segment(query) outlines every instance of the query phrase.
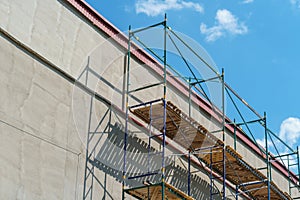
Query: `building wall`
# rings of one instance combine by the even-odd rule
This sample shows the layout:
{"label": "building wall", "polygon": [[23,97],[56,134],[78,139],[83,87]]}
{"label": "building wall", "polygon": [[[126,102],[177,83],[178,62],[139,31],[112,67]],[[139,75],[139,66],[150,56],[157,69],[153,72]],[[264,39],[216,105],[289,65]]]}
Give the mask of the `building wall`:
{"label": "building wall", "polygon": [[[64,1],[42,0],[33,0],[23,1],[11,0],[0,2],[0,24],[2,32],[0,42],[0,77],[0,86],[1,90],[0,103],[1,136],[0,145],[0,199],[82,199],[84,183],[87,132],[97,131],[102,133],[95,136],[91,141],[88,151],[94,151],[95,161],[103,161],[90,167],[94,171],[96,179],[87,178],[86,188],[93,186],[93,198],[120,199],[121,191],[122,144],[120,140],[124,126],[124,117],[121,113],[124,108],[124,96],[126,60],[126,51],[111,40],[107,40],[106,34],[99,30],[78,13],[74,8]],[[131,59],[131,88],[137,87],[143,84],[154,83],[162,80],[158,69],[154,70],[142,65],[137,59]],[[178,156],[169,161],[169,176],[168,181],[184,191],[186,190],[186,160]],[[209,187],[209,180],[204,171],[200,171],[194,174],[192,179],[193,193],[198,200],[207,198]],[[133,123],[129,128],[132,133],[130,137],[135,146],[137,152],[144,152],[147,145],[144,129]],[[188,111],[187,97],[175,87],[169,84],[167,98],[187,113]],[[252,150],[240,141],[238,141],[238,151],[253,167],[261,167],[265,164]],[[211,122],[210,116],[193,103],[192,117],[211,130],[217,130],[219,126]],[[142,93],[138,92],[135,97],[143,101],[151,100],[162,97],[162,86]],[[281,189],[287,191],[287,179],[273,169],[273,179]],[[137,164],[145,158],[134,154],[131,166],[133,170],[143,170],[146,164]],[[117,109],[113,109],[106,101],[90,93],[87,87],[109,101],[114,103]],[[19,46],[19,42],[31,48],[31,53]],[[233,147],[233,137],[227,133],[227,141]],[[5,36],[4,31],[12,36],[17,42]],[[152,147],[158,149],[159,145],[154,143]],[[130,104],[138,103],[131,98]],[[141,183],[133,182],[128,184],[136,185]],[[197,166],[193,164],[192,168],[196,170]],[[84,90],[81,84],[87,86]]]}

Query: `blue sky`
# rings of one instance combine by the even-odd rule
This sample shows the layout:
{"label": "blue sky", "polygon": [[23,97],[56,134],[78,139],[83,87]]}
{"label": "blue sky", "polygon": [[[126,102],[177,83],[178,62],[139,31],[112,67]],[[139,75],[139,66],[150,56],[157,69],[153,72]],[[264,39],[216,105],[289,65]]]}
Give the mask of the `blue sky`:
{"label": "blue sky", "polygon": [[[215,0],[211,1],[177,0],[112,0],[108,1],[88,0],[86,1],[122,31],[127,31],[129,25],[138,28],[162,21],[165,12],[168,16],[168,24],[174,29],[185,34],[194,39],[205,48],[219,68],[225,68],[225,81],[231,85],[244,99],[262,115],[265,110],[268,116],[268,126],[277,133],[287,142],[293,146],[299,145],[300,137],[300,92],[299,88],[300,82],[300,0],[248,0],[226,1]],[[258,134],[257,138],[264,138]]]}

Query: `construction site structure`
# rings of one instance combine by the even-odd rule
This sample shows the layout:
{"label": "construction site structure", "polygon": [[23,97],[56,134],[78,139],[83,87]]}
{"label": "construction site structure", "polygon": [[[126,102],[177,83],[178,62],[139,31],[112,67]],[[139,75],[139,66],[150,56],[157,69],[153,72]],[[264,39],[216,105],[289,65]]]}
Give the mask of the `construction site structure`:
{"label": "construction site structure", "polygon": [[[266,113],[262,116],[246,103],[225,81],[224,71],[220,72],[203,51],[169,27],[166,17],[162,22],[140,29],[130,29],[128,33],[124,34],[83,0],[28,0],[26,1],[4,1],[0,3],[0,92],[0,199],[91,199],[224,199],[299,199],[299,150],[290,147],[268,128]],[[259,145],[254,135],[264,135],[264,145]],[[196,67],[203,69],[207,76],[197,72]],[[242,114],[245,110],[250,111],[252,118]],[[217,88],[211,93],[210,86]],[[285,154],[279,147],[282,143]]]}
{"label": "construction site structure", "polygon": [[[210,195],[209,199],[216,199],[215,194],[223,199],[227,199],[226,191],[227,183],[227,179],[235,188],[235,200],[241,196],[252,199],[292,199],[291,187],[299,187],[299,181],[292,178],[289,182],[289,193],[282,191],[272,179],[272,162],[278,158],[287,157],[289,163],[289,156],[296,155],[298,171],[299,169],[299,155],[298,148],[295,152],[267,128],[267,121],[266,114],[262,117],[252,108],[241,99],[224,81],[224,70],[221,75],[210,65],[167,25],[166,15],[163,22],[132,31],[130,26],[128,35],[127,74],[126,99],[126,117],[124,143],[123,186],[123,200],[126,193],[140,199],[194,199],[191,189],[191,157],[204,164],[210,171],[208,175],[210,179]],[[243,121],[240,125],[247,125],[251,123],[259,123],[264,128],[265,140],[265,147],[258,146],[265,161],[265,166],[258,169],[246,162],[243,158],[236,150],[236,135],[234,135],[234,149],[225,143],[226,137],[225,135],[226,123],[232,123],[225,115],[225,93],[226,91],[235,106],[236,105],[231,96],[230,92],[237,96],[247,107],[257,115],[258,119],[250,122]],[[161,155],[161,166],[160,170],[152,171],[150,166],[147,172],[133,176],[129,176],[127,172],[127,146],[129,145],[127,140],[130,112],[148,125],[149,132],[147,161],[149,166],[154,161],[151,156],[157,154]],[[191,117],[191,94],[200,94],[192,88],[203,83],[216,80],[222,85],[222,105],[220,110],[211,103],[211,109],[222,119],[216,122],[221,124],[220,130],[210,131],[204,127]],[[131,46],[133,41],[139,44],[155,57],[161,61],[163,73],[163,81],[154,84],[146,83],[140,83],[143,87],[130,89],[130,73]],[[166,163],[166,138],[170,139],[187,150],[181,154],[186,157],[188,166],[187,191],[182,192],[167,182]],[[187,114],[171,102],[167,100],[167,92],[168,76],[175,76],[169,72],[174,71],[189,87],[189,113]],[[189,64],[173,38],[175,38],[194,54],[208,68],[215,74],[215,77],[211,77],[207,80],[196,77]],[[146,46],[136,34],[158,26],[163,26],[163,56],[161,57],[152,49]],[[186,65],[186,69],[191,71],[191,77],[181,77],[174,67],[169,65],[167,61],[167,41],[171,41],[171,45],[175,46],[178,54]],[[148,101],[133,105],[130,105],[129,100],[134,92],[146,91],[159,85],[163,85],[161,99],[149,99]],[[272,141],[272,136],[284,143],[291,151],[291,153],[274,157],[268,150],[269,145],[268,140]],[[127,179],[144,179],[143,186],[125,188]],[[149,177],[154,176],[158,174],[162,177],[158,183],[148,183]],[[157,140],[160,144],[160,151],[151,149],[151,140]],[[214,182],[217,178],[222,183],[221,190],[217,189],[217,193],[213,190]],[[223,134],[220,139],[213,135],[219,131]],[[205,90],[201,90],[200,93],[206,95]],[[152,131],[153,126],[159,133]],[[285,167],[287,167],[290,174],[289,164]],[[234,123],[236,130],[238,124]],[[208,97],[207,102],[212,102]],[[196,82],[190,82],[191,78]],[[264,173],[260,172],[263,170],[267,171]],[[292,181],[295,185],[291,186]],[[299,171],[297,173],[299,177]]]}

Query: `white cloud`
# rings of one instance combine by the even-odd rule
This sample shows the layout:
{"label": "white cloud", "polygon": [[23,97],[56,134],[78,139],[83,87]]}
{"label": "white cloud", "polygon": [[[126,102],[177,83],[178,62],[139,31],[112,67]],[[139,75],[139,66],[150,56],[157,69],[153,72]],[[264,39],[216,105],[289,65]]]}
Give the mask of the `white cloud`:
{"label": "white cloud", "polygon": [[[280,127],[279,138],[282,140],[292,148],[294,148],[300,138],[300,119],[298,118],[291,117],[286,119],[282,122]],[[274,140],[272,136],[274,143],[270,139],[269,137],[268,142],[268,144],[269,150],[272,154],[277,155],[279,153],[275,150],[274,145],[276,145],[277,151],[278,149],[280,155],[284,155],[292,152],[290,150],[278,140]],[[263,139],[256,139],[256,142],[264,148],[265,148],[265,138],[261,138]],[[292,164],[296,162],[296,155],[290,155],[289,160],[290,164]],[[285,166],[289,165],[285,156],[283,160],[277,159],[281,161],[282,161]],[[296,166],[291,166],[290,169],[295,171],[297,166]]]}
{"label": "white cloud", "polygon": [[191,9],[201,13],[205,12],[203,8],[200,4],[189,1],[175,0],[138,0],[135,4],[136,13],[144,13],[149,16],[155,16],[163,14],[169,10],[174,10]]}
{"label": "white cloud", "polygon": [[281,123],[279,137],[284,141],[291,147],[297,143],[297,141],[300,137],[300,119],[298,118],[291,117],[286,119]]}
{"label": "white cloud", "polygon": [[[256,139],[257,145],[258,143],[261,147],[265,148],[266,146],[265,142],[265,138],[261,138],[263,139]],[[268,140],[268,147],[269,147],[273,145],[272,141]]]}
{"label": "white cloud", "polygon": [[260,146],[265,147],[265,139],[256,139],[256,141]]}
{"label": "white cloud", "polygon": [[246,4],[253,3],[255,1],[253,0],[245,0],[241,3]]}
{"label": "white cloud", "polygon": [[228,33],[232,35],[240,35],[245,34],[249,31],[246,25],[238,20],[238,18],[234,16],[231,12],[225,9],[221,10],[218,10],[216,14],[215,21],[216,19],[216,25],[209,28],[208,28],[206,24],[202,23],[201,22],[200,29],[201,33],[206,35],[206,40],[210,42],[214,41],[218,39]]}
{"label": "white cloud", "polygon": [[300,0],[290,0],[290,3],[294,6],[298,8],[300,8]]}

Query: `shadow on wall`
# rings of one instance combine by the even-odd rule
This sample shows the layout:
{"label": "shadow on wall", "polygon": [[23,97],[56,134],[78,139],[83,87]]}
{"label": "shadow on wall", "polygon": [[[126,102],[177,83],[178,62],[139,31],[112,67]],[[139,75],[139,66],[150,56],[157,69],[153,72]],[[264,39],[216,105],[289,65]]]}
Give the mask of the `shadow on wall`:
{"label": "shadow on wall", "polygon": [[[148,144],[144,141],[134,135],[131,132],[128,136],[128,158],[126,163],[128,172],[127,177],[139,176],[149,172],[157,173],[156,175],[146,176],[125,181],[128,187],[135,187],[142,186],[144,181],[148,181],[152,183],[159,183],[161,178],[160,170],[161,162],[161,155],[154,157],[148,155]],[[110,131],[100,147],[96,156],[90,163],[103,172],[115,178],[115,180],[121,183],[122,181],[123,157],[124,137],[124,133],[122,125],[117,123],[111,126]],[[166,171],[167,181],[174,186],[182,191],[187,193],[187,181],[188,171],[180,166],[176,165],[174,161],[170,159],[166,159]],[[198,175],[193,174],[191,178],[191,194],[196,199],[209,199],[210,185]],[[151,147],[150,152],[153,154],[158,153],[158,151]],[[216,195],[213,199],[219,199]]]}
{"label": "shadow on wall", "polygon": [[[159,173],[161,169],[161,155],[155,155],[148,157],[148,144],[139,138],[130,133],[129,132],[127,140],[128,141],[127,148],[127,157],[126,161],[127,171],[127,176],[129,179],[126,182],[127,186],[131,187],[135,187],[142,186],[144,181],[148,181],[152,183],[156,183],[160,181],[161,177]],[[123,159],[124,135],[123,127],[118,123],[113,124],[115,125],[111,125],[111,132],[107,136],[101,147],[96,155],[94,164],[98,168],[109,174],[114,177],[118,182],[122,182]],[[142,176],[150,172],[156,174],[151,176],[146,176],[139,178],[130,178],[130,177]],[[172,163],[170,159],[166,159],[167,169],[172,167],[171,165]],[[151,154],[159,153],[158,151],[151,147],[150,150]]]}
{"label": "shadow on wall", "polygon": [[[191,194],[195,199],[208,200],[210,199],[210,184],[206,181],[202,179],[199,175],[195,174],[194,173],[191,177]],[[183,191],[187,193],[188,189],[187,179],[188,175],[188,171],[179,166],[174,166],[174,170],[173,177],[169,180],[170,184]],[[219,196],[214,194],[213,199],[219,200],[217,199],[223,199]],[[213,187],[213,192],[216,193],[218,189],[214,188]]]}

